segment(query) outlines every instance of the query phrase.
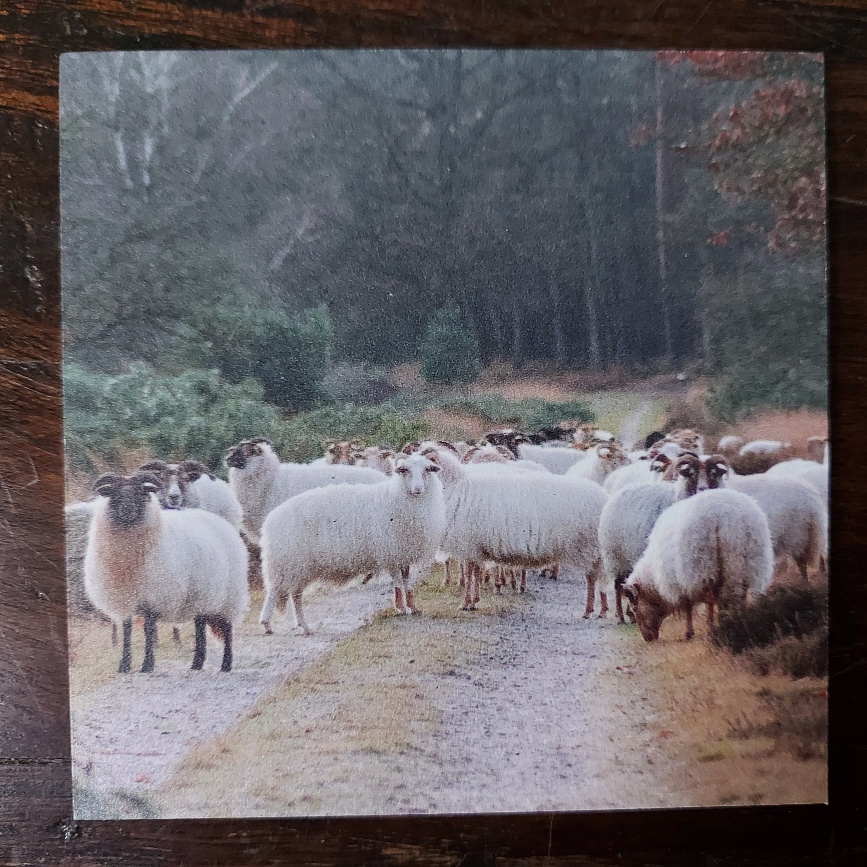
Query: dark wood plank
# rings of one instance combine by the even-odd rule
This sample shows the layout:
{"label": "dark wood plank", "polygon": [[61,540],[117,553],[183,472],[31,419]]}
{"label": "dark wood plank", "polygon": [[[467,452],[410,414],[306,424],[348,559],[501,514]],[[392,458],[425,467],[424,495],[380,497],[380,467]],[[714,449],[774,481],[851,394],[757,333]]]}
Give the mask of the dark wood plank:
{"label": "dark wood plank", "polygon": [[[867,694],[867,583],[861,577],[867,546],[864,474],[856,472],[867,416],[867,127],[867,12],[862,1],[712,0],[542,1],[329,0],[322,2],[179,0],[5,0],[0,18],[0,519],[0,863],[127,864],[421,863],[478,865],[541,862],[585,864],[812,864],[832,857],[838,863],[863,863],[867,855],[867,730],[862,698]],[[61,540],[62,467],[60,462],[57,135],[57,69],[61,50],[314,46],[502,45],[653,48],[657,47],[791,49],[827,51],[831,244],[832,410],[834,461],[832,636],[831,807],[767,808],[596,815],[300,821],[71,823],[65,629]]]}

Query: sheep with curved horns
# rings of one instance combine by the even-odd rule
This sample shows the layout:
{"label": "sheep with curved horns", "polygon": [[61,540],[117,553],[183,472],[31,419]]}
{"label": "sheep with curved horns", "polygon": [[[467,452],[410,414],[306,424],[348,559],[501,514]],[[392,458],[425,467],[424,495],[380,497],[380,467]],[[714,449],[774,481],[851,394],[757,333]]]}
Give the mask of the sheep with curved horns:
{"label": "sheep with curved horns", "polygon": [[418,613],[409,584],[410,567],[432,562],[445,528],[445,510],[442,486],[437,477],[441,467],[426,457],[415,454],[398,458],[393,476],[372,485],[335,485],[308,491],[286,501],[269,514],[262,528],[263,575],[266,593],[260,619],[268,635],[274,608],[291,598],[297,626],[306,636],[311,633],[302,611],[302,595],[305,588],[316,581],[343,584],[360,575],[388,571],[394,578],[394,602],[396,610]]}
{"label": "sheep with curved horns", "polygon": [[85,589],[93,605],[123,627],[123,647],[119,673],[130,672],[132,616],[140,614],[144,617],[145,654],[141,672],[153,672],[158,618],[176,623],[191,620],[195,622],[195,650],[192,669],[202,669],[206,652],[205,630],[208,625],[225,642],[221,670],[230,672],[233,660],[232,631],[248,607],[247,572],[247,551],[237,531],[224,519],[202,510],[168,510],[161,508],[157,495],[161,486],[158,477],[138,472],[130,477],[110,473],[99,477],[93,488],[99,496],[90,527],[85,562]]}
{"label": "sheep with curved horns", "polygon": [[695,605],[705,602],[708,609],[708,619],[712,624],[716,605],[724,607],[744,600],[748,593],[763,593],[770,584],[774,565],[773,549],[767,519],[754,500],[746,495],[731,490],[706,490],[670,506],[660,515],[650,535],[646,549],[623,586],[623,591],[632,606],[641,633],[646,641],[657,640],[662,622],[671,614],[681,610],[686,616],[686,639],[694,636],[692,612]]}
{"label": "sheep with curved horns", "polygon": [[569,480],[537,472],[502,472],[487,466],[463,465],[450,454],[431,451],[426,455],[443,467],[442,479],[446,504],[446,527],[441,549],[467,564],[467,581],[463,606],[464,610],[474,610],[479,601],[483,564],[489,560],[508,567],[531,568],[557,562],[572,565],[587,576],[588,596],[592,600],[599,563],[597,528],[606,496],[599,485],[582,479]]}
{"label": "sheep with curved horns", "polygon": [[151,460],[138,467],[138,472],[151,473],[161,480],[162,487],[158,496],[162,505],[167,508],[199,508],[222,517],[239,531],[243,521],[243,508],[228,483],[212,474],[207,466],[196,460],[188,459],[175,464],[165,462],[161,460]]}
{"label": "sheep with curved horns", "polygon": [[372,469],[353,466],[313,464],[281,463],[268,439],[257,437],[239,443],[228,450],[226,463],[229,468],[229,484],[243,508],[245,531],[251,540],[258,543],[263,523],[270,512],[287,499],[309,490],[335,484],[374,484],[382,481],[382,474]]}

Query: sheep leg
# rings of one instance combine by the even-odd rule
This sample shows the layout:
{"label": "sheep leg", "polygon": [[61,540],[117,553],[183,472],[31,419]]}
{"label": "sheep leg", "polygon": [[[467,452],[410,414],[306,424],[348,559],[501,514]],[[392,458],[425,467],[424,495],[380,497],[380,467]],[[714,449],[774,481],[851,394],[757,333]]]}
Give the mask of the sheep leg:
{"label": "sheep leg", "polygon": [[483,566],[477,564],[476,571],[476,576],[473,588],[473,609],[480,602],[480,596],[483,570],[485,571]]}
{"label": "sheep leg", "polygon": [[606,618],[609,610],[608,601],[608,596],[606,592],[600,592],[600,599],[601,605],[600,612],[598,616],[601,619]]}
{"label": "sheep leg", "polygon": [[686,620],[686,628],[685,639],[689,640],[694,637],[693,612],[692,604],[688,604],[685,606]]}
{"label": "sheep leg", "polygon": [[404,603],[403,599],[404,595],[404,589],[400,584],[396,583],[394,585],[394,608],[399,615],[404,613]]}
{"label": "sheep leg", "polygon": [[451,585],[451,580],[450,561],[446,560],[444,567],[444,574],[443,587]]}
{"label": "sheep leg", "polygon": [[801,583],[805,586],[809,584],[808,577],[807,566],[806,561],[802,559],[803,560],[797,560],[796,563],[799,573],[801,579]]}
{"label": "sheep leg", "polygon": [[118,632],[117,623],[114,621],[112,621],[112,633],[111,640],[112,646],[117,646],[118,642]]}
{"label": "sheep leg", "polygon": [[233,641],[232,624],[224,618],[215,618],[214,622],[217,629],[222,633],[224,645],[223,657],[220,672],[229,672],[232,670],[233,658]]}
{"label": "sheep leg", "polygon": [[466,564],[461,560],[459,567],[460,573],[459,582],[459,586],[461,589],[465,589],[467,580],[467,575]]}
{"label": "sheep leg", "polygon": [[275,588],[271,587],[267,592],[260,615],[259,622],[264,626],[266,635],[272,635],[273,632],[270,626],[270,622],[274,612],[275,607],[277,603],[279,594]]}
{"label": "sheep leg", "polygon": [[195,643],[194,656],[191,668],[193,670],[201,670],[205,661],[206,653],[206,619],[204,615],[196,615],[194,619],[195,631]]}
{"label": "sheep leg", "polygon": [[526,591],[527,581],[527,572],[526,568],[522,568],[521,570],[520,593],[524,593]]}
{"label": "sheep leg", "polygon": [[172,633],[172,639],[175,644],[181,644],[181,638],[180,631],[178,626],[173,626]]}
{"label": "sheep leg", "polygon": [[499,566],[495,581],[495,589],[494,587],[496,593],[501,593],[502,588],[505,584],[505,578],[504,571],[501,570]]}
{"label": "sheep leg", "polygon": [[559,562],[555,562],[552,566],[550,572],[550,577],[554,580],[559,580],[559,566],[560,566]]}
{"label": "sheep leg", "polygon": [[144,616],[144,626],[145,648],[144,660],[141,669],[141,673],[149,673],[153,671],[155,663],[154,654],[154,649],[157,638],[157,615],[151,611],[145,611]]}
{"label": "sheep leg", "polygon": [[615,578],[615,610],[617,622],[622,625],[625,625],[625,621],[622,602],[623,598],[623,593],[622,588],[627,576],[624,572]]}
{"label": "sheep leg", "polygon": [[401,572],[401,581],[405,598],[405,606],[409,613],[416,615],[421,613],[419,609],[415,606],[414,601],[413,592],[409,585],[410,571],[410,567],[402,567]]}
{"label": "sheep leg", "polygon": [[120,673],[129,673],[131,669],[131,646],[132,618],[128,618],[122,621],[123,638],[122,651],[122,655],[118,671]]}
{"label": "sheep leg", "polygon": [[302,607],[302,602],[303,588],[293,592],[292,597],[293,609],[297,627],[301,629],[304,636],[310,636],[312,633],[304,617]]}
{"label": "sheep leg", "polygon": [[464,601],[461,610],[475,610],[475,604],[473,600],[473,588],[476,578],[476,571],[480,568],[473,563],[462,564],[462,572],[465,572],[465,588]]}
{"label": "sheep leg", "polygon": [[589,619],[593,613],[595,602],[595,595],[596,579],[594,574],[592,571],[587,574],[586,581],[587,588],[585,610],[583,615],[583,619]]}

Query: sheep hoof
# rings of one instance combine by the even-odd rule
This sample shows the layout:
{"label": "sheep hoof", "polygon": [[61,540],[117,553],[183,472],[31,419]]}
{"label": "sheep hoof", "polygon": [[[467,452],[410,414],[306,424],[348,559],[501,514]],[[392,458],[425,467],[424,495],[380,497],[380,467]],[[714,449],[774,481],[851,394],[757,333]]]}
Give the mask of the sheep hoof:
{"label": "sheep hoof", "polygon": [[585,611],[582,617],[582,619],[589,620],[592,616],[592,611]]}
{"label": "sheep hoof", "polygon": [[689,641],[693,638],[695,633],[692,631],[688,631],[685,636],[685,640]]}
{"label": "sheep hoof", "polygon": [[266,624],[261,624],[264,626],[265,630],[265,635],[273,635],[273,631],[270,626],[270,624],[264,623]]}
{"label": "sheep hoof", "polygon": [[597,619],[606,619],[607,617],[607,611],[601,611],[597,617]]}
{"label": "sheep hoof", "polygon": [[418,608],[415,608],[415,607],[408,610],[408,614],[413,615],[421,615],[422,611]]}

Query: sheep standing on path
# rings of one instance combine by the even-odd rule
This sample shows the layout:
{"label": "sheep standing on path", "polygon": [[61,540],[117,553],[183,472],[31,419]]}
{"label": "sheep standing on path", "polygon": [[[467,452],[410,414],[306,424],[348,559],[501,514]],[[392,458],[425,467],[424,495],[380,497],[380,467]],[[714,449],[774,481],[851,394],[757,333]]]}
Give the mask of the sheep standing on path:
{"label": "sheep standing on path", "polygon": [[221,671],[231,671],[233,658],[232,625],[240,620],[249,605],[247,585],[247,551],[237,531],[222,518],[202,510],[164,510],[159,503],[160,480],[152,475],[138,473],[130,477],[106,473],[97,480],[93,489],[100,495],[92,519],[85,558],[85,589],[93,605],[123,627],[123,647],[119,673],[130,672],[132,617],[140,613],[145,619],[145,654],[141,672],[153,672],[158,617],[174,623],[195,620],[195,650],[192,669],[202,669],[206,652],[205,630],[207,625],[225,642]]}
{"label": "sheep standing on path", "polygon": [[382,481],[382,474],[375,470],[361,467],[340,465],[281,463],[272,446],[266,439],[259,437],[245,440],[229,449],[226,461],[229,468],[229,483],[243,508],[245,533],[252,541],[258,543],[263,524],[268,514],[287,499],[309,490],[335,484],[374,484]]}
{"label": "sheep standing on path", "polygon": [[572,565],[587,576],[588,600],[593,600],[599,560],[597,529],[606,496],[600,485],[583,479],[570,480],[546,473],[526,472],[499,472],[491,466],[464,465],[447,453],[427,452],[428,456],[443,467],[442,479],[446,497],[446,529],[441,547],[443,551],[467,564],[467,581],[463,606],[464,610],[474,610],[479,600],[483,565],[487,561],[521,569],[544,566],[556,562]]}
{"label": "sheep standing on path", "polygon": [[686,639],[693,637],[692,608],[704,601],[708,607],[708,619],[713,622],[714,606],[726,606],[743,600],[749,592],[763,593],[771,582],[774,564],[773,548],[767,519],[753,499],[742,493],[723,489],[704,491],[674,504],[660,515],[650,535],[646,549],[622,589],[633,608],[640,631],[646,642],[658,639],[661,624],[668,615],[679,609],[686,614]]}
{"label": "sheep standing on path", "polygon": [[437,477],[440,467],[425,456],[414,454],[399,457],[392,476],[372,485],[334,485],[305,492],[286,501],[268,515],[262,529],[263,576],[266,594],[260,618],[267,634],[271,634],[270,622],[275,608],[291,597],[297,626],[307,636],[311,632],[301,609],[304,588],[318,580],[343,585],[359,575],[386,571],[394,576],[394,606],[400,612],[418,613],[409,584],[410,566],[432,562],[445,529],[445,509],[442,485]]}

